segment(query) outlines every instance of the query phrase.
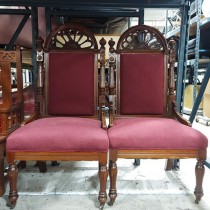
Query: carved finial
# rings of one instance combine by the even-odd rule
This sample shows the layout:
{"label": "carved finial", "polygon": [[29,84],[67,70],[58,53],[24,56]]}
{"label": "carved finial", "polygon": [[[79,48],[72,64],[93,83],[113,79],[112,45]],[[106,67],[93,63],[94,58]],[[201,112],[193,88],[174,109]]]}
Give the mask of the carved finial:
{"label": "carved finial", "polygon": [[104,66],[105,64],[105,49],[106,41],[103,37],[99,42],[101,46],[100,49],[100,60],[101,66]]}
{"label": "carved finial", "polygon": [[111,38],[108,43],[110,47],[109,50],[110,53],[114,53],[114,49],[115,41]]}
{"label": "carved finial", "polygon": [[106,40],[102,37],[100,41],[99,42],[102,48],[105,48],[106,42]]}
{"label": "carved finial", "polygon": [[43,44],[44,42],[42,38],[40,37],[36,40],[37,50],[37,61],[39,62],[43,61]]}

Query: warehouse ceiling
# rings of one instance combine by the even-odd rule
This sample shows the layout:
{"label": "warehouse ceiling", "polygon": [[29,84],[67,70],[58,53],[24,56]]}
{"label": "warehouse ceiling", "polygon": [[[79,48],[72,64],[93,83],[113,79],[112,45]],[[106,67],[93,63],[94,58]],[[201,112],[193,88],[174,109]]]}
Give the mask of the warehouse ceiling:
{"label": "warehouse ceiling", "polygon": [[[89,28],[94,34],[120,34],[130,26],[135,25],[139,23],[139,16],[141,23],[144,18],[144,23],[158,28],[162,31],[165,24],[166,10],[157,9],[163,7],[180,7],[186,0],[143,0],[139,1],[135,0],[124,0],[126,1],[112,0],[101,1],[91,0],[88,1],[82,0],[73,1],[69,0],[38,0],[34,1],[30,0],[0,0],[0,31],[1,29],[0,38],[0,45],[6,45],[9,43],[18,44],[25,47],[32,47],[32,37],[34,34],[37,36],[41,36],[45,38],[49,31],[61,24],[69,22],[79,23]],[[38,13],[37,27],[35,32],[34,31],[36,26],[32,25],[33,17],[32,13],[27,15],[24,11],[32,11],[33,8],[37,9]],[[143,18],[141,18],[143,10],[144,14]],[[156,9],[148,9],[151,7]],[[142,8],[147,7],[147,9]],[[20,27],[22,23],[22,28]]]}

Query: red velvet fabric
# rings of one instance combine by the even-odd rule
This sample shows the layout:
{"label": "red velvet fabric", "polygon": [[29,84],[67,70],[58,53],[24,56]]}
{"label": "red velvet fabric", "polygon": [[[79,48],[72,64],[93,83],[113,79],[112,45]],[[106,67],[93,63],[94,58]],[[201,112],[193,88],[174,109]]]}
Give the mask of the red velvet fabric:
{"label": "red velvet fabric", "polygon": [[7,151],[19,151],[56,152],[79,151],[95,151],[108,152],[109,142],[106,129],[105,131],[100,127],[102,123],[98,120],[85,118],[56,117],[58,118],[50,118],[40,119],[32,122],[18,129],[11,134],[8,138],[6,144]]}
{"label": "red velvet fabric", "polygon": [[184,149],[203,149],[207,148],[208,141],[205,135],[198,131],[190,127],[184,125],[172,119],[158,118],[147,117],[149,118],[142,117],[144,118],[120,119],[115,121],[113,127],[108,130],[108,134],[110,142],[110,148],[115,149],[124,149],[128,150],[137,149],[155,149],[153,150],[162,149]]}
{"label": "red velvet fabric", "polygon": [[163,114],[164,100],[164,54],[160,54],[132,53],[121,53],[120,68],[120,110],[121,114]]}
{"label": "red velvet fabric", "polygon": [[49,53],[49,99],[48,108],[49,114],[55,114],[78,115],[94,115],[94,53],[67,53]]}

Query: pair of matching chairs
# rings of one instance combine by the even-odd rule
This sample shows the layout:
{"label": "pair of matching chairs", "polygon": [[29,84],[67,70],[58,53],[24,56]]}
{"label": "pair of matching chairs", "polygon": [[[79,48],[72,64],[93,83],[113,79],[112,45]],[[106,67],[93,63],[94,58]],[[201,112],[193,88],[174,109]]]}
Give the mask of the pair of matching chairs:
{"label": "pair of matching chairs", "polygon": [[[17,181],[18,170],[15,161],[20,160],[53,161],[57,160],[70,161],[68,160],[78,161],[82,160],[89,161],[98,161],[100,189],[99,194],[100,209],[103,209],[107,199],[106,186],[108,173],[107,166],[107,159],[109,159],[110,191],[109,189],[110,205],[114,203],[117,196],[116,184],[117,176],[117,158],[124,158],[162,158],[166,159],[183,158],[197,158],[195,195],[197,204],[203,194],[202,183],[204,172],[204,162],[206,158],[207,139],[204,135],[190,127],[190,123],[183,119],[175,109],[174,82],[173,76],[175,53],[173,40],[169,45],[169,51],[165,40],[161,33],[152,27],[141,25],[130,28],[121,36],[115,51],[113,41],[109,41],[110,49],[109,85],[107,94],[105,76],[105,40],[101,39],[99,50],[93,34],[83,27],[75,24],[66,24],[57,28],[50,33],[42,49],[42,38],[37,41],[38,80],[35,113],[23,123],[23,126],[11,134],[7,140],[7,159],[9,166],[8,173],[10,189],[9,196],[9,204],[11,208],[15,207],[18,198]],[[109,129],[106,128],[105,109],[105,95],[109,94]],[[100,70],[98,75],[98,66]]]}

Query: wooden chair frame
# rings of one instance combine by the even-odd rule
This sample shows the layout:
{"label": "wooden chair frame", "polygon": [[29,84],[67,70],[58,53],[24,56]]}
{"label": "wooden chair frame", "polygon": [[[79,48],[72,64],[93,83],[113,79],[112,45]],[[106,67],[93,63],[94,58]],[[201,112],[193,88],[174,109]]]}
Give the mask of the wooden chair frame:
{"label": "wooden chair frame", "polygon": [[[138,25],[129,29],[123,34],[121,36],[117,45],[117,49],[114,51],[114,41],[109,41],[110,49],[110,60],[109,58],[110,68],[109,93],[110,104],[109,123],[109,127],[113,127],[113,120],[121,118],[144,117],[162,117],[175,119],[184,125],[191,126],[190,122],[184,119],[176,110],[175,95],[174,71],[175,57],[175,43],[173,39],[169,43],[169,51],[165,39],[158,30],[148,26],[142,25]],[[164,107],[164,111],[163,115],[121,115],[120,110],[120,55],[127,52],[132,53],[161,53],[165,54],[165,92]],[[117,196],[116,182],[117,180],[117,166],[116,162],[118,158],[137,159],[169,159],[170,164],[172,159],[197,158],[197,163],[195,167],[196,181],[196,185],[194,193],[196,197],[195,203],[198,203],[203,195],[202,183],[205,169],[204,166],[204,162],[206,158],[206,150],[176,150],[132,150],[110,149],[109,158],[109,165],[110,187],[109,191],[110,205],[113,205]],[[148,41],[144,39],[139,42],[134,39],[135,35],[139,33],[144,34],[146,38],[147,34],[152,36],[152,40]],[[156,39],[157,47],[153,44],[149,45],[154,37]],[[116,83],[114,78],[115,64],[116,66]]]}
{"label": "wooden chair frame", "polygon": [[[47,38],[43,50],[43,41],[40,37],[37,41],[37,52],[38,72],[37,91],[37,95],[35,107],[35,111],[22,125],[27,124],[37,119],[45,117],[52,117],[48,113],[47,106],[48,100],[46,97],[48,94],[48,85],[47,80],[48,74],[47,65],[44,66],[44,60],[47,60],[48,54],[50,52],[91,52],[95,54],[95,63],[96,63],[94,72],[95,88],[95,109],[94,116],[89,116],[92,118],[96,118],[101,120],[101,128],[106,130],[105,111],[105,46],[106,42],[103,38],[100,42],[101,46],[100,50],[98,50],[98,46],[95,37],[85,28],[76,24],[65,24],[54,29]],[[17,181],[18,170],[15,161],[19,160],[52,161],[98,161],[99,167],[99,172],[100,190],[99,195],[100,207],[102,210],[107,198],[106,189],[106,182],[108,174],[107,167],[107,152],[89,152],[84,152],[7,152],[7,160],[9,164],[8,174],[10,187],[9,198],[9,204],[11,208],[15,207],[18,196],[16,185]],[[100,54],[100,82],[98,82],[98,68],[97,64],[98,60],[98,54]],[[62,37],[64,41],[68,36],[68,40],[60,46],[61,43],[58,37]],[[83,48],[82,46],[86,41],[90,46]],[[80,34],[80,40],[76,39],[76,34]],[[82,38],[86,39],[80,44]],[[88,116],[79,116],[83,118]]]}

